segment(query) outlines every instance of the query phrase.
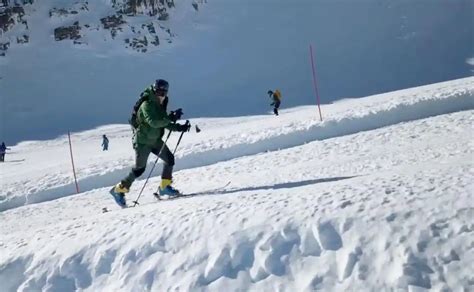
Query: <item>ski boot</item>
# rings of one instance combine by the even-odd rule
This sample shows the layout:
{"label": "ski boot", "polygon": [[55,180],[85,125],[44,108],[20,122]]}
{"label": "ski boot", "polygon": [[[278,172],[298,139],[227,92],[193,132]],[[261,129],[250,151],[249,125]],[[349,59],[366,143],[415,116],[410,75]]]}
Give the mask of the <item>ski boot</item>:
{"label": "ski boot", "polygon": [[122,185],[122,183],[119,183],[113,187],[112,188],[109,192],[114,198],[115,201],[120,207],[125,208],[127,207],[126,203],[125,194],[129,192],[129,189]]}
{"label": "ski boot", "polygon": [[159,191],[159,195],[162,196],[166,196],[173,197],[181,195],[181,194],[178,190],[174,188],[170,185],[167,185],[163,190],[160,186]]}
{"label": "ski boot", "polygon": [[165,196],[168,198],[172,198],[181,195],[181,193],[176,189],[171,186],[171,180],[167,179],[162,179],[162,180],[161,184],[158,190],[159,191],[157,195],[155,192],[155,197],[157,197],[157,199],[162,199],[164,195]]}

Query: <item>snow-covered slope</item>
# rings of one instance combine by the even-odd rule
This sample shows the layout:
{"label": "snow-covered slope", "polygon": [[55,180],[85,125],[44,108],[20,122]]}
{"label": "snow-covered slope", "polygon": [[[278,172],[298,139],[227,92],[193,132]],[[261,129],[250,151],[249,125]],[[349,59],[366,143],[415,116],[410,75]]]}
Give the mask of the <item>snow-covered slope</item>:
{"label": "snow-covered slope", "polygon": [[[215,119],[192,119],[191,123],[199,126],[204,131],[198,134],[194,131],[187,133],[177,152],[177,170],[208,165],[224,160],[295,146],[315,140],[321,140],[378,128],[397,123],[463,110],[474,109],[474,77],[358,99],[340,101],[332,105],[323,106],[324,121],[320,122],[316,107],[302,107],[283,111],[282,115],[276,119],[272,116],[263,116]],[[2,187],[0,191],[0,211],[26,204],[40,202],[76,193],[74,184],[67,136],[51,141],[23,142],[14,147],[10,156],[13,161],[6,167],[0,169],[2,180]],[[111,125],[84,132],[72,134],[73,149],[78,180],[82,191],[111,185],[127,173],[134,160],[131,138],[131,128],[127,125]],[[103,133],[111,139],[110,152],[103,153],[100,146]],[[178,134],[171,135],[169,145],[176,145]],[[41,155],[32,149],[41,149]],[[150,158],[149,165],[155,160]]]}
{"label": "snow-covered slope", "polygon": [[[113,125],[72,135],[82,193],[73,196],[66,138],[42,142],[23,142],[13,148],[5,164],[0,164],[3,202],[0,218],[0,282],[4,291],[247,291],[428,291],[470,291],[474,286],[474,232],[473,167],[474,77],[355,100],[345,100],[323,108],[325,121],[319,123],[315,107],[294,108],[283,112],[280,117],[261,116],[226,119],[198,119],[191,121],[201,126],[202,132],[185,134],[177,156],[176,186],[184,192],[204,192],[194,197],[156,203],[151,195],[158,184],[158,177],[153,177],[146,188],[139,207],[122,210],[115,206],[107,191],[127,170],[132,161],[129,128],[121,125]],[[110,152],[100,151],[100,137],[105,132],[111,140]],[[128,199],[134,199],[144,180],[136,182]],[[42,202],[19,207],[26,199],[27,203]],[[105,206],[111,212],[101,213]]]}

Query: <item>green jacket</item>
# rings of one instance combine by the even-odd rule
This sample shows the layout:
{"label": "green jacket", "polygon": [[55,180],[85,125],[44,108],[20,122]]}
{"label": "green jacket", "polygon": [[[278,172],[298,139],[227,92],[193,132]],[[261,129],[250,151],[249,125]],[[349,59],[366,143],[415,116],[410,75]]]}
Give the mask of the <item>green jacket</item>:
{"label": "green jacket", "polygon": [[142,94],[150,97],[142,103],[137,114],[137,118],[139,125],[134,134],[134,144],[155,145],[159,142],[164,134],[164,128],[175,132],[177,129],[177,124],[173,123],[170,119],[167,112],[168,97],[165,98],[163,104],[159,104],[156,98],[155,94],[151,88],[147,88]]}

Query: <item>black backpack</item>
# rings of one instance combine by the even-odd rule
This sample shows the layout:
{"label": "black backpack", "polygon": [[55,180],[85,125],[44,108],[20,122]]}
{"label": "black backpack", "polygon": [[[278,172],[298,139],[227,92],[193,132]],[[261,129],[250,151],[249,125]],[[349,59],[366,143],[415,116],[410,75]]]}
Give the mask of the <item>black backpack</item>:
{"label": "black backpack", "polygon": [[[148,100],[149,96],[150,96],[150,92],[149,90],[145,90],[145,91],[141,93],[140,97],[134,106],[133,109],[131,117],[129,120],[129,122],[133,129],[137,129],[139,125],[138,118],[138,112],[140,107],[144,101]],[[168,102],[168,97],[166,97],[165,102],[164,100],[163,106],[166,110]]]}
{"label": "black backpack", "polygon": [[149,95],[144,92],[140,95],[140,97],[134,106],[133,109],[131,117],[129,120],[129,122],[133,129],[137,129],[139,125],[137,117],[138,113],[138,111],[142,103],[147,100]]}

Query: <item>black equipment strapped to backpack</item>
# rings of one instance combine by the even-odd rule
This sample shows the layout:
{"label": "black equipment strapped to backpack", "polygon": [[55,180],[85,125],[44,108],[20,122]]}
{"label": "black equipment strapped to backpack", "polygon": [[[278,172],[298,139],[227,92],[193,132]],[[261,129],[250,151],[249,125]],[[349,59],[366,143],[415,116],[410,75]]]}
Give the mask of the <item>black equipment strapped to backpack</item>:
{"label": "black equipment strapped to backpack", "polygon": [[131,117],[129,120],[129,122],[133,129],[139,128],[138,127],[139,125],[137,117],[138,113],[138,111],[142,103],[148,99],[149,95],[145,90],[140,96],[140,97],[134,106],[133,109]]}

